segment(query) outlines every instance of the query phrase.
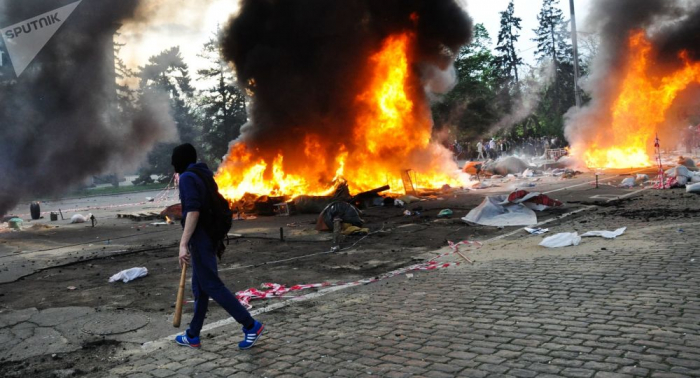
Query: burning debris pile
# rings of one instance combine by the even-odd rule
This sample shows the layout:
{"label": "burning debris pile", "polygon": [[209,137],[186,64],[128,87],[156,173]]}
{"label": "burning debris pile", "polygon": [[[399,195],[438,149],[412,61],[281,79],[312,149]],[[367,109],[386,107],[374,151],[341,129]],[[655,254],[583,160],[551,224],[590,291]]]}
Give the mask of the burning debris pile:
{"label": "burning debris pile", "polygon": [[347,182],[355,193],[373,189],[389,184],[394,191],[403,190],[402,178],[411,167],[416,187],[441,187],[445,184],[460,186],[467,176],[460,173],[448,149],[431,140],[432,123],[427,92],[448,91],[454,80],[453,62],[456,51],[471,38],[471,20],[455,0],[376,1],[370,0],[348,0],[341,3],[322,0],[306,1],[269,1],[243,0],[240,12],[226,28],[222,48],[225,57],[235,65],[239,83],[252,98],[249,109],[250,121],[243,127],[241,137],[233,142],[216,176],[220,191],[232,201],[247,196],[268,196],[329,195],[336,191],[338,183]]}
{"label": "burning debris pile", "polygon": [[655,134],[663,135],[665,140],[677,141],[682,138],[682,129],[687,128],[687,120],[675,118],[671,109],[686,98],[695,97],[700,93],[700,39],[700,7],[697,3],[677,0],[650,0],[642,2],[631,0],[596,0],[588,24],[600,33],[601,49],[591,69],[591,78],[583,87],[592,97],[590,104],[579,110],[570,111],[565,133],[575,152],[588,166],[598,168],[622,168],[650,166],[653,160],[650,156],[653,151]]}
{"label": "burning debris pile", "polygon": [[[4,214],[18,202],[21,196],[54,194],[60,192],[92,175],[104,173],[108,169],[127,166],[139,163],[155,142],[175,138],[176,131],[165,100],[155,99],[125,119],[116,118],[113,37],[118,24],[136,15],[139,1],[135,0],[114,1],[84,1],[77,5],[69,21],[62,25],[33,61],[20,76],[7,82],[0,80],[0,178],[0,215]],[[0,27],[7,27],[76,1],[25,0],[0,2]]]}

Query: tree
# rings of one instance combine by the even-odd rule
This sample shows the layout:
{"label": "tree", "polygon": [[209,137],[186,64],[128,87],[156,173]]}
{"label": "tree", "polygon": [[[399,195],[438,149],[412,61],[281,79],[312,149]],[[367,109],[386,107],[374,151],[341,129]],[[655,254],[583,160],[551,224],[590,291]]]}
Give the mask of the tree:
{"label": "tree", "polygon": [[554,66],[554,76],[551,84],[544,89],[537,113],[540,134],[563,135],[563,115],[569,108],[575,104],[574,85],[573,49],[570,40],[570,33],[567,28],[568,22],[564,18],[562,10],[558,8],[559,0],[543,0],[542,8],[537,18],[539,22],[538,28],[534,30],[536,37],[532,40],[537,42],[536,59],[541,63],[551,59]]}
{"label": "tree", "polygon": [[495,67],[499,70],[501,75],[510,81],[514,80],[517,86],[519,79],[518,66],[523,64],[522,58],[519,57],[515,46],[519,38],[519,32],[521,29],[521,18],[515,17],[514,10],[514,2],[511,0],[506,11],[500,12],[501,19],[497,45],[495,49],[497,53],[494,63]]}
{"label": "tree", "polygon": [[116,106],[116,115],[118,123],[125,122],[134,113],[137,96],[137,91],[128,86],[131,81],[136,80],[137,74],[132,69],[128,68],[123,59],[119,57],[119,53],[124,44],[114,42],[114,49],[115,54],[116,97],[117,101]]}
{"label": "tree", "polygon": [[472,138],[481,134],[487,126],[496,119],[496,110],[494,106],[494,99],[496,95],[494,91],[496,79],[495,70],[492,63],[494,58],[490,49],[491,39],[483,24],[476,24],[474,28],[474,36],[472,42],[462,47],[456,56],[454,65],[456,70],[457,82],[454,88],[433,106],[434,119],[438,129],[449,127],[453,128],[458,139]]}
{"label": "tree", "polygon": [[[148,64],[140,68],[139,104],[142,104],[164,94],[169,98],[171,112],[181,140],[194,143],[198,142],[199,135],[196,125],[196,115],[192,110],[190,104],[193,100],[194,89],[190,84],[189,70],[180,53],[179,47],[173,47],[149,58]],[[162,179],[168,177],[173,172],[170,160],[171,152],[177,143],[162,143],[156,145],[148,157],[148,165],[141,170],[139,181],[145,183],[150,182],[150,175],[160,175]]]}
{"label": "tree", "polygon": [[229,142],[239,136],[241,126],[247,121],[246,108],[246,98],[243,92],[235,86],[235,77],[232,70],[220,54],[216,37],[211,39],[204,44],[202,52],[199,56],[209,61],[209,66],[197,71],[200,78],[212,86],[207,89],[200,91],[198,101],[202,114],[202,149],[204,160],[218,164],[227,152]]}

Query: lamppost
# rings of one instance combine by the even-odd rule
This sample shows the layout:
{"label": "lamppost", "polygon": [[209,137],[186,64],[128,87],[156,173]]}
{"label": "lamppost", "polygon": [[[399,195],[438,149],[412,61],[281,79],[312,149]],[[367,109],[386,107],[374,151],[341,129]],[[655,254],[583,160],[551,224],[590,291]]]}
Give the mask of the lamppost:
{"label": "lamppost", "polygon": [[581,92],[578,84],[580,75],[579,66],[578,50],[577,41],[577,31],[576,24],[575,11],[574,0],[569,0],[570,5],[571,19],[571,30],[573,50],[574,60],[574,85],[576,106],[580,108],[582,104],[581,97]]}

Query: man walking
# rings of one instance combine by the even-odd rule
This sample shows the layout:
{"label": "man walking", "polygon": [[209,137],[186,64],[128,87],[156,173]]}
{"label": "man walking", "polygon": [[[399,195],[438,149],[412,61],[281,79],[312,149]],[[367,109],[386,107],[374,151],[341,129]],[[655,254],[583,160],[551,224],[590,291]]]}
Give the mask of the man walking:
{"label": "man walking", "polygon": [[[183,232],[179,249],[179,257],[180,265],[192,263],[192,288],[195,300],[194,313],[188,329],[181,335],[176,336],[175,340],[178,344],[194,348],[201,348],[200,334],[208,308],[210,297],[228,312],[243,327],[244,339],[239,344],[239,349],[247,349],[253,346],[263,333],[264,325],[252,318],[249,313],[226,287],[219,277],[218,272],[215,242],[211,239],[204,225],[207,221],[202,218],[210,215],[209,211],[213,201],[209,194],[208,187],[218,190],[211,170],[203,163],[197,163],[197,152],[191,144],[187,143],[174,148],[171,162],[179,176],[179,188],[182,211]],[[204,180],[211,180],[208,185]]]}
{"label": "man walking", "polygon": [[484,153],[484,146],[481,140],[479,140],[476,146],[477,147],[478,155],[477,160],[485,160]]}

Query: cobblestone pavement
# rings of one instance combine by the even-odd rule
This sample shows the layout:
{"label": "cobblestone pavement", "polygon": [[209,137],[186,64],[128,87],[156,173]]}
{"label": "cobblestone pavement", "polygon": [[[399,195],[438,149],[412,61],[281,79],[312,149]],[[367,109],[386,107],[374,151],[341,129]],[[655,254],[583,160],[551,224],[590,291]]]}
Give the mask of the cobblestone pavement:
{"label": "cobblestone pavement", "polygon": [[654,242],[639,248],[604,249],[568,257],[551,256],[525,260],[499,259],[437,271],[417,273],[411,278],[401,276],[375,284],[332,293],[311,302],[302,302],[259,316],[267,323],[266,336],[250,351],[238,351],[235,346],[241,336],[238,326],[231,325],[215,329],[204,335],[202,350],[193,350],[168,344],[157,350],[133,355],[109,373],[110,377],[218,376],[313,377],[378,375],[390,377],[413,376],[440,377],[460,376],[473,377],[699,377],[700,373],[700,258],[698,222],[682,226],[650,227],[642,234]]}

